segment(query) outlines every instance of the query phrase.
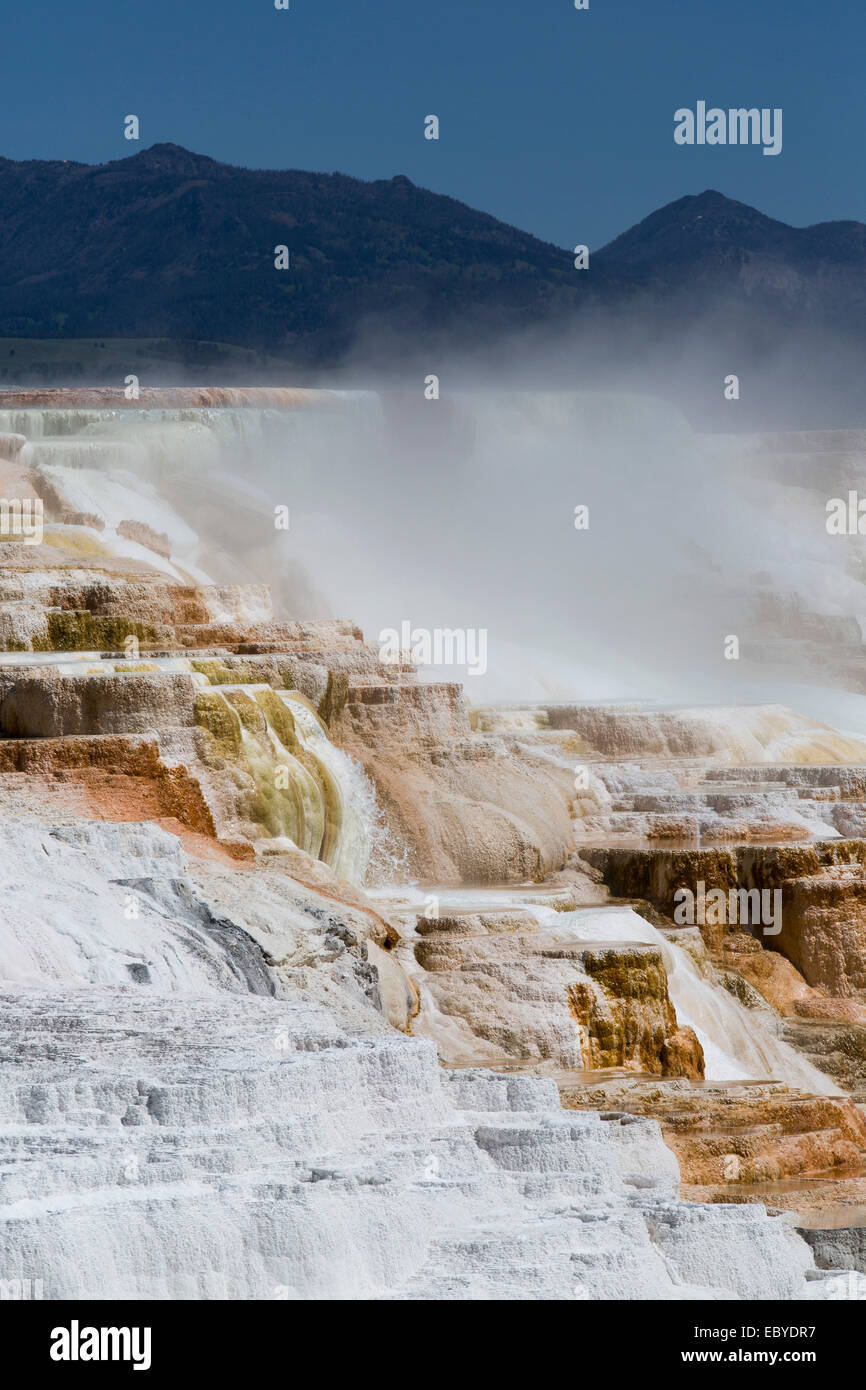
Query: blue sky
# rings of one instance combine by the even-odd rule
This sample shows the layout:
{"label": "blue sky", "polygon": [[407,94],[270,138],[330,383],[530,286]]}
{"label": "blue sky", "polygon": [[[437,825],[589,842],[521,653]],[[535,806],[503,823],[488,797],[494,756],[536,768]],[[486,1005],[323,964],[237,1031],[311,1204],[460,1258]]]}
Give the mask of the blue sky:
{"label": "blue sky", "polygon": [[[794,225],[841,218],[866,219],[866,84],[862,79],[866,20],[860,0],[598,0],[579,13],[568,0],[292,0],[290,11],[276,11],[272,0],[81,0],[77,5],[9,5],[4,16],[4,67],[1,153],[10,158],[66,158],[95,163],[123,157],[158,141],[171,141],[231,163],[338,171],[369,179],[405,174],[418,184],[453,196],[564,247],[581,241],[597,247],[666,202],[711,186]],[[759,148],[675,147],[673,112],[700,99],[717,106],[783,107],[784,147],[778,158],[763,157]],[[142,120],[139,146],[123,140],[123,117],[133,112]],[[423,119],[430,112],[441,117],[441,140],[424,141]]]}

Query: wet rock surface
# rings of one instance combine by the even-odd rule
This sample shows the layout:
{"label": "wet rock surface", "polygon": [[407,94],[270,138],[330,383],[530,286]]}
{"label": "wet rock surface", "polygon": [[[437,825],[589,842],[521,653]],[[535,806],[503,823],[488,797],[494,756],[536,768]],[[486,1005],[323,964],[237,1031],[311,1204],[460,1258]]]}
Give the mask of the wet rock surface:
{"label": "wet rock surface", "polygon": [[[46,529],[37,544],[0,541],[0,1240],[3,1279],[42,1277],[49,1298],[791,1298],[828,1296],[809,1249],[788,1220],[767,1214],[755,1189],[830,1170],[857,1182],[864,1149],[862,1113],[846,1092],[859,1085],[859,885],[866,827],[866,745],[782,708],[671,712],[561,705],[518,711],[470,709],[456,682],[420,682],[412,664],[386,664],[352,621],[294,619],[284,600],[298,576],[283,564],[275,601],[258,577],[261,501],[214,470],[202,499],[188,473],[165,466],[180,440],[208,460],[230,413],[233,446],[250,424],[240,413],[313,408],[312,393],[188,391],[143,396],[142,410],[159,412],[157,447],[121,423],[123,393],[38,394],[9,403],[0,447],[7,492],[43,500]],[[708,886],[782,888],[794,905],[777,940],[670,921],[674,889],[702,874]],[[236,516],[235,554],[206,532],[209,516]],[[185,520],[194,502],[201,534]]]}

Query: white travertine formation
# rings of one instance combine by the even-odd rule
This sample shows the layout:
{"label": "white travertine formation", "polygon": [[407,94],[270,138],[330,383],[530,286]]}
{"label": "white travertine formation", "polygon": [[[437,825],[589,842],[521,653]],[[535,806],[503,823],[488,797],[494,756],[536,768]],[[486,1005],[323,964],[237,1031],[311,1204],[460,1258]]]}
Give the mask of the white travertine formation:
{"label": "white travertine formation", "polygon": [[[310,994],[305,972],[268,966],[259,945],[225,916],[212,913],[188,877],[173,837],[153,826],[104,825],[48,828],[29,824],[4,833],[0,1013],[0,1271],[5,1280],[41,1278],[49,1298],[641,1298],[804,1298],[817,1278],[809,1250],[789,1225],[754,1206],[692,1206],[677,1200],[678,1167],[655,1122],[638,1117],[561,1111],[554,1082],[477,1070],[443,1072],[432,1044],[387,1032],[348,971],[331,971],[332,995],[349,994],[342,1025]],[[18,915],[39,854],[43,860],[42,923]],[[311,961],[329,926],[295,908],[295,948],[307,922]],[[140,894],[140,917],[124,926],[123,894]],[[65,982],[53,964],[63,941]]]}

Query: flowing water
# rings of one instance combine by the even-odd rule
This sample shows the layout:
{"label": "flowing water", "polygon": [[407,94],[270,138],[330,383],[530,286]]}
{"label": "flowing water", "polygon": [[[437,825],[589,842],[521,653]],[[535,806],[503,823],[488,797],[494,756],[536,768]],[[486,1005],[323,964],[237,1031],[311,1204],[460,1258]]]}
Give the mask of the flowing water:
{"label": "flowing water", "polygon": [[759,1015],[745,1008],[708,973],[704,975],[686,948],[674,943],[633,910],[620,907],[585,908],[565,913],[544,900],[557,896],[528,885],[522,888],[478,889],[384,889],[372,896],[402,920],[406,943],[398,949],[398,959],[420,994],[421,1008],[413,1030],[435,1041],[443,1058],[456,1065],[503,1065],[507,1060],[499,1049],[473,1034],[464,1020],[443,1014],[413,953],[418,939],[411,924],[434,901],[440,914],[518,910],[531,917],[548,940],[581,943],[640,943],[653,946],[661,953],[667,975],[669,991],[680,1025],[692,1026],[703,1047],[706,1080],[776,1080],[816,1094],[839,1095],[839,1088],[779,1038]]}
{"label": "flowing water", "polygon": [[259,793],[258,816],[271,838],[304,851],[328,864],[337,876],[359,887],[364,883],[373,850],[382,833],[382,820],[372,785],[360,763],[330,742],[326,729],[308,701],[295,690],[275,690],[267,684],[213,684],[189,657],[148,657],[145,661],[107,660],[99,652],[2,653],[0,666],[50,667],[63,676],[111,675],[118,680],[141,669],[155,668],[168,674],[188,674],[210,702],[217,704],[230,731],[231,744],[221,750],[229,756],[235,756],[251,776]]}
{"label": "flowing water", "polygon": [[[808,1255],[789,1230],[754,1208],[679,1208],[676,1165],[653,1125],[557,1111],[552,1082],[443,1073],[428,1041],[347,1033],[308,997],[271,998],[282,983],[252,936],[218,917],[188,880],[177,839],[154,826],[89,824],[51,829],[33,823],[2,830],[1,1046],[17,1063],[0,1078],[3,1278],[46,1274],[48,1297],[460,1297],[573,1296],[576,1269],[598,1297],[681,1297],[719,1287],[753,1298],[803,1297]],[[671,651],[667,557],[684,549],[663,503],[672,486],[684,489],[693,533],[723,552],[742,517],[707,515],[707,489],[689,431],[654,403],[495,398],[468,407],[473,429],[448,435],[431,469],[417,467],[419,416],[396,422],[377,397],[347,395],[298,412],[239,405],[204,409],[0,411],[0,429],[29,437],[22,461],[42,471],[80,511],[100,518],[92,543],[187,580],[271,578],[275,552],[258,559],[276,504],[292,506],[292,559],[318,577],[330,612],[358,619],[372,634],[405,618],[419,624],[491,628],[494,678],[507,696],[572,699],[647,690],[646,674],[664,668],[669,686],[701,685],[694,621]],[[406,942],[397,952],[422,999],[413,1027],[462,1064],[499,1063],[460,1020],[439,1010],[414,957],[413,921],[434,895],[445,912],[521,910],[531,929],[563,942],[645,942],[661,951],[678,1017],[699,1033],[711,1078],[773,1077],[813,1091],[833,1088],[697,967],[688,952],[623,907],[558,911],[556,890],[527,885],[484,890],[379,888],[372,897],[404,923]],[[345,880],[364,883],[381,818],[361,767],[336,747],[302,695],[253,684],[215,684],[185,657],[155,658],[159,670],[189,674],[258,790],[262,831],[319,855]],[[83,653],[8,654],[1,663],[124,676],[132,664]],[[766,556],[756,510],[727,559],[733,570]],[[172,562],[118,534],[131,517],[172,539]],[[570,518],[577,501],[591,504],[594,530],[577,539]],[[261,900],[288,934],[295,904]],[[755,740],[751,727],[727,733],[738,748]],[[51,891],[34,890],[51,862]]]}
{"label": "flowing water", "polygon": [[[278,502],[296,503],[303,519],[292,531],[294,555],[325,574],[321,587],[334,612],[357,617],[371,629],[401,620],[485,626],[500,638],[499,676],[508,680],[509,649],[518,646],[524,688],[527,668],[549,671],[540,683],[554,698],[564,672],[554,650],[575,649],[583,673],[595,670],[608,693],[622,694],[649,655],[646,642],[670,596],[665,586],[688,550],[658,505],[658,494],[690,477],[688,514],[707,537],[702,508],[716,495],[695,465],[718,471],[730,467],[729,446],[698,441],[677,413],[649,399],[534,395],[464,398],[455,416],[472,427],[431,434],[422,411],[396,416],[385,399],[369,393],[312,393],[305,409],[283,410],[240,405],[199,409],[0,410],[0,429],[28,436],[21,460],[44,472],[81,511],[103,519],[99,541],[117,554],[139,555],[177,577],[207,578],[207,552],[228,536],[226,513],[259,526]],[[240,686],[212,690],[238,732],[239,753],[259,788],[267,831],[324,858],[341,876],[361,884],[369,863],[377,816],[371,787],[358,765],[331,744],[316,714],[294,692],[277,692],[287,719],[277,717],[263,688]],[[621,909],[556,915],[541,902],[534,908],[539,924],[577,940],[641,940],[659,947],[665,959],[679,1018],[694,1027],[705,1047],[709,1075],[728,1078],[770,1075],[816,1089],[828,1084],[642,919]],[[777,728],[756,726],[754,718],[696,710],[736,758],[756,755],[811,761],[800,730],[781,717]],[[119,537],[117,527],[131,515],[172,539],[172,562]],[[752,539],[761,518],[743,498],[713,518],[715,551],[736,536],[746,514]],[[630,503],[598,531],[577,537],[570,523],[573,501],[586,500],[602,518],[618,490]],[[541,577],[522,571],[520,604],[513,604],[514,558],[540,541],[552,568]],[[439,469],[406,472],[405,458],[419,442],[433,449]],[[828,730],[812,754],[818,760],[852,755]],[[592,574],[593,604],[575,609],[571,596],[585,574]],[[514,500],[526,487],[528,458],[533,458],[534,507],[515,509]],[[441,565],[441,541],[448,534],[460,565]],[[610,644],[640,655],[625,665],[610,662]],[[550,533],[556,493],[564,535]],[[390,600],[395,572],[401,576],[399,611]],[[729,556],[732,573],[743,559],[741,538]],[[686,686],[702,664],[696,659],[681,670]],[[670,632],[665,631],[663,664],[671,669]],[[647,466],[647,434],[653,434],[655,466]],[[771,544],[761,563],[778,569]],[[286,786],[273,784],[277,768],[285,769]],[[536,535],[537,518],[544,513],[546,533]],[[499,896],[503,906],[515,901],[510,889]],[[712,663],[721,680],[725,663]],[[539,629],[547,650],[539,656]]]}

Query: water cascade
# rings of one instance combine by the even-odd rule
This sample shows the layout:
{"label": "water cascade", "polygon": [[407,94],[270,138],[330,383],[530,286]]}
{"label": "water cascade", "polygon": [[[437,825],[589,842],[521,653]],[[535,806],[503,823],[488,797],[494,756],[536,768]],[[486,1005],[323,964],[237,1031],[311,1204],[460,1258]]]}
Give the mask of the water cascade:
{"label": "water cascade", "polygon": [[[580,726],[557,725],[549,703],[620,688],[647,694],[646,670],[664,668],[675,685],[701,668],[705,592],[726,582],[712,556],[689,549],[694,534],[723,554],[747,504],[705,514],[716,493],[696,467],[694,435],[665,405],[629,398],[484,395],[432,411],[365,393],[183,391],[131,405],[94,390],[70,407],[50,392],[0,410],[10,480],[46,485],[45,548],[5,556],[0,801],[0,1047],[15,1063],[0,1071],[0,1257],[5,1281],[45,1272],[47,1297],[565,1297],[696,1297],[801,1298],[819,1281],[807,1246],[759,1206],[682,1204],[676,1158],[647,1118],[558,1108],[557,1072],[585,1084],[584,1038],[599,1042],[598,1020],[636,1018],[662,1041],[595,1067],[702,1094],[696,1030],[711,1079],[770,1078],[832,1098],[837,1088],[773,1033],[769,1011],[744,1009],[692,955],[627,907],[596,907],[608,890],[568,860],[573,762],[686,756],[718,763],[708,798],[728,765],[785,756],[802,765],[857,750],[779,715],[680,714],[655,725],[585,712]],[[540,699],[539,714],[469,727],[451,669],[420,690],[380,667],[374,635],[405,620],[432,628],[489,628],[493,675],[511,700]],[[453,883],[548,875],[543,882],[485,891],[407,887],[361,896],[381,830],[375,795],[361,763],[334,744],[317,710],[328,708],[334,734],[374,772],[401,834],[404,791],[409,851]],[[620,944],[626,986],[621,1014],[581,1011],[593,943]],[[668,644],[667,600],[681,561],[708,582],[692,585],[701,625],[685,624],[681,664]],[[593,783],[597,815],[633,815],[610,772]],[[686,498],[688,536],[673,536],[664,505],[673,487]],[[571,496],[592,506],[593,528],[574,542]],[[122,661],[117,654],[135,622],[148,651]],[[674,776],[642,794],[688,804]],[[298,863],[291,848],[327,864],[344,887]],[[441,927],[420,921],[430,893],[441,905]],[[292,508],[290,537],[273,527],[277,504]],[[730,572],[744,570],[742,546],[730,546]],[[531,478],[533,507],[515,507]],[[460,564],[443,565],[443,535]]]}
{"label": "water cascade", "polygon": [[743,1007],[732,995],[700,970],[686,948],[667,940],[664,935],[632,909],[614,908],[586,909],[563,915],[543,905],[532,910],[546,930],[580,942],[636,942],[655,946],[661,953],[667,974],[669,990],[680,1024],[693,1027],[704,1049],[706,1078],[715,1080],[772,1079],[819,1094],[839,1095],[839,1089],[792,1048],[775,1036],[759,1016]]}
{"label": "water cascade", "polygon": [[374,793],[358,763],[332,744],[321,720],[307,699],[296,691],[275,690],[267,684],[223,684],[208,687],[197,699],[197,718],[217,737],[222,754],[239,759],[251,776],[258,792],[254,816],[271,838],[285,840],[328,864],[338,876],[357,885],[363,882],[372,849],[375,809]]}

